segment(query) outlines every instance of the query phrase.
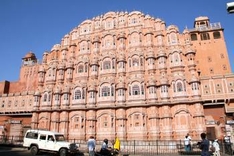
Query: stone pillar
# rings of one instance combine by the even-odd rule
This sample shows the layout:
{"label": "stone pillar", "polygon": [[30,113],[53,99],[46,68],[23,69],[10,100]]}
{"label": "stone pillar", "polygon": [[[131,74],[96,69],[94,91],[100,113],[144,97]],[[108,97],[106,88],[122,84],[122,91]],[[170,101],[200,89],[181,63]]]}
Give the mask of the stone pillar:
{"label": "stone pillar", "polygon": [[115,136],[116,135],[115,137],[117,137],[121,140],[126,140],[127,138],[127,122],[126,113],[124,109],[120,109],[116,110],[116,115],[115,113],[116,119],[116,132]]}
{"label": "stone pillar", "polygon": [[68,128],[69,124],[69,116],[68,112],[64,111],[60,114],[60,119],[59,132],[63,133],[66,138],[68,137],[68,130],[69,126]]}

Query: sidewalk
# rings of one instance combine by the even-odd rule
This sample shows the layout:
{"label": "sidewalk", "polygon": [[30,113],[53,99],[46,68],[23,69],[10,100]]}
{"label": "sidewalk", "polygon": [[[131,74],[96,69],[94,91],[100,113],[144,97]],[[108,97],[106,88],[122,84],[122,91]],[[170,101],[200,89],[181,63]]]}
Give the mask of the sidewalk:
{"label": "sidewalk", "polygon": [[[176,153],[172,153],[166,154],[167,153],[157,154],[151,154],[153,153],[149,154],[148,153],[146,154],[127,154],[123,153],[122,155],[120,152],[119,156],[156,156],[154,155],[159,156],[181,156],[179,155],[188,156],[192,156],[190,155],[196,156],[200,156],[200,154],[196,155],[198,154],[193,153],[187,154],[183,153],[183,154]],[[22,145],[6,144],[0,144],[0,150],[5,150],[10,148],[11,150],[18,151],[28,150],[28,149],[23,147]],[[81,151],[76,155],[79,156],[88,156],[90,155],[86,152],[88,151],[83,150],[79,150]],[[234,155],[224,154],[220,154],[223,156],[232,156]]]}

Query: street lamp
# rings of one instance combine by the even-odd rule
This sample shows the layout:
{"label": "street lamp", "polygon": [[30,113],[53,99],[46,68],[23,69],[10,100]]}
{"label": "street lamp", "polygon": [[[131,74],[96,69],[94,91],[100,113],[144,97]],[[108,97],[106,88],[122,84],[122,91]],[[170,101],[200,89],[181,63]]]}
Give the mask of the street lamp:
{"label": "street lamp", "polygon": [[227,9],[228,13],[234,13],[234,2],[231,2],[227,3]]}

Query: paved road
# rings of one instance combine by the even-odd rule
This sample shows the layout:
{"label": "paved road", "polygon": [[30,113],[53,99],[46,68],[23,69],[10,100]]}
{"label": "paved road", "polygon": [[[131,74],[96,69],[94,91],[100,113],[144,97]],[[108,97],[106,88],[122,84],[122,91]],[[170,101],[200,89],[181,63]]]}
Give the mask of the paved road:
{"label": "paved road", "polygon": [[[0,144],[0,156],[31,156],[30,151],[25,148],[19,147],[15,147],[1,146]],[[53,156],[56,154],[41,153],[39,154],[37,155],[39,156]],[[84,153],[86,154],[82,153],[79,153],[75,156],[85,156],[88,154]]]}
{"label": "paved road", "polygon": [[[28,152],[30,151],[24,148],[15,147],[11,147],[1,146],[0,144],[0,156],[31,156],[30,152]],[[55,154],[41,153],[37,156],[55,156],[53,155]],[[75,156],[88,156],[88,153],[80,153]],[[128,155],[131,156],[148,156],[144,154],[145,155]],[[169,155],[168,156],[178,156],[178,154],[175,155],[171,154]],[[163,154],[163,156],[167,156],[166,154]],[[159,156],[158,154],[157,156]]]}
{"label": "paved road", "polygon": [[3,156],[30,156],[30,153],[26,150],[22,148],[18,148],[10,147],[0,146],[0,155]]}
{"label": "paved road", "polygon": [[[4,146],[0,145],[0,156],[31,156],[30,151],[26,149],[21,147],[12,147]],[[179,156],[179,154],[171,153],[172,154],[168,154],[156,155],[159,156]],[[37,156],[54,156],[54,154],[42,153],[41,153]],[[88,156],[88,153],[80,153],[75,156]],[[142,155],[128,155],[131,156],[148,156],[144,154]],[[200,156],[198,155],[192,155],[195,156]],[[231,156],[229,155],[223,155],[226,156]],[[152,156],[154,155],[149,155]]]}

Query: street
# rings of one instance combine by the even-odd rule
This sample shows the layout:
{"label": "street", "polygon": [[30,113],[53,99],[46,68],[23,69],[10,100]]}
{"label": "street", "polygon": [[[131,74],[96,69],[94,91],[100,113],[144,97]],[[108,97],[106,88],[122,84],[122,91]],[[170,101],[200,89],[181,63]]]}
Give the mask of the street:
{"label": "street", "polygon": [[[10,147],[4,146],[0,146],[0,155],[3,156],[31,156],[30,151],[24,148],[16,147]],[[38,156],[53,156],[56,154],[40,153],[39,152]],[[78,156],[84,156],[84,154],[83,153],[79,153],[79,154],[76,155]]]}
{"label": "street", "polygon": [[30,155],[29,151],[23,148],[15,148],[3,146],[0,146],[0,155],[5,156],[30,156]]}

